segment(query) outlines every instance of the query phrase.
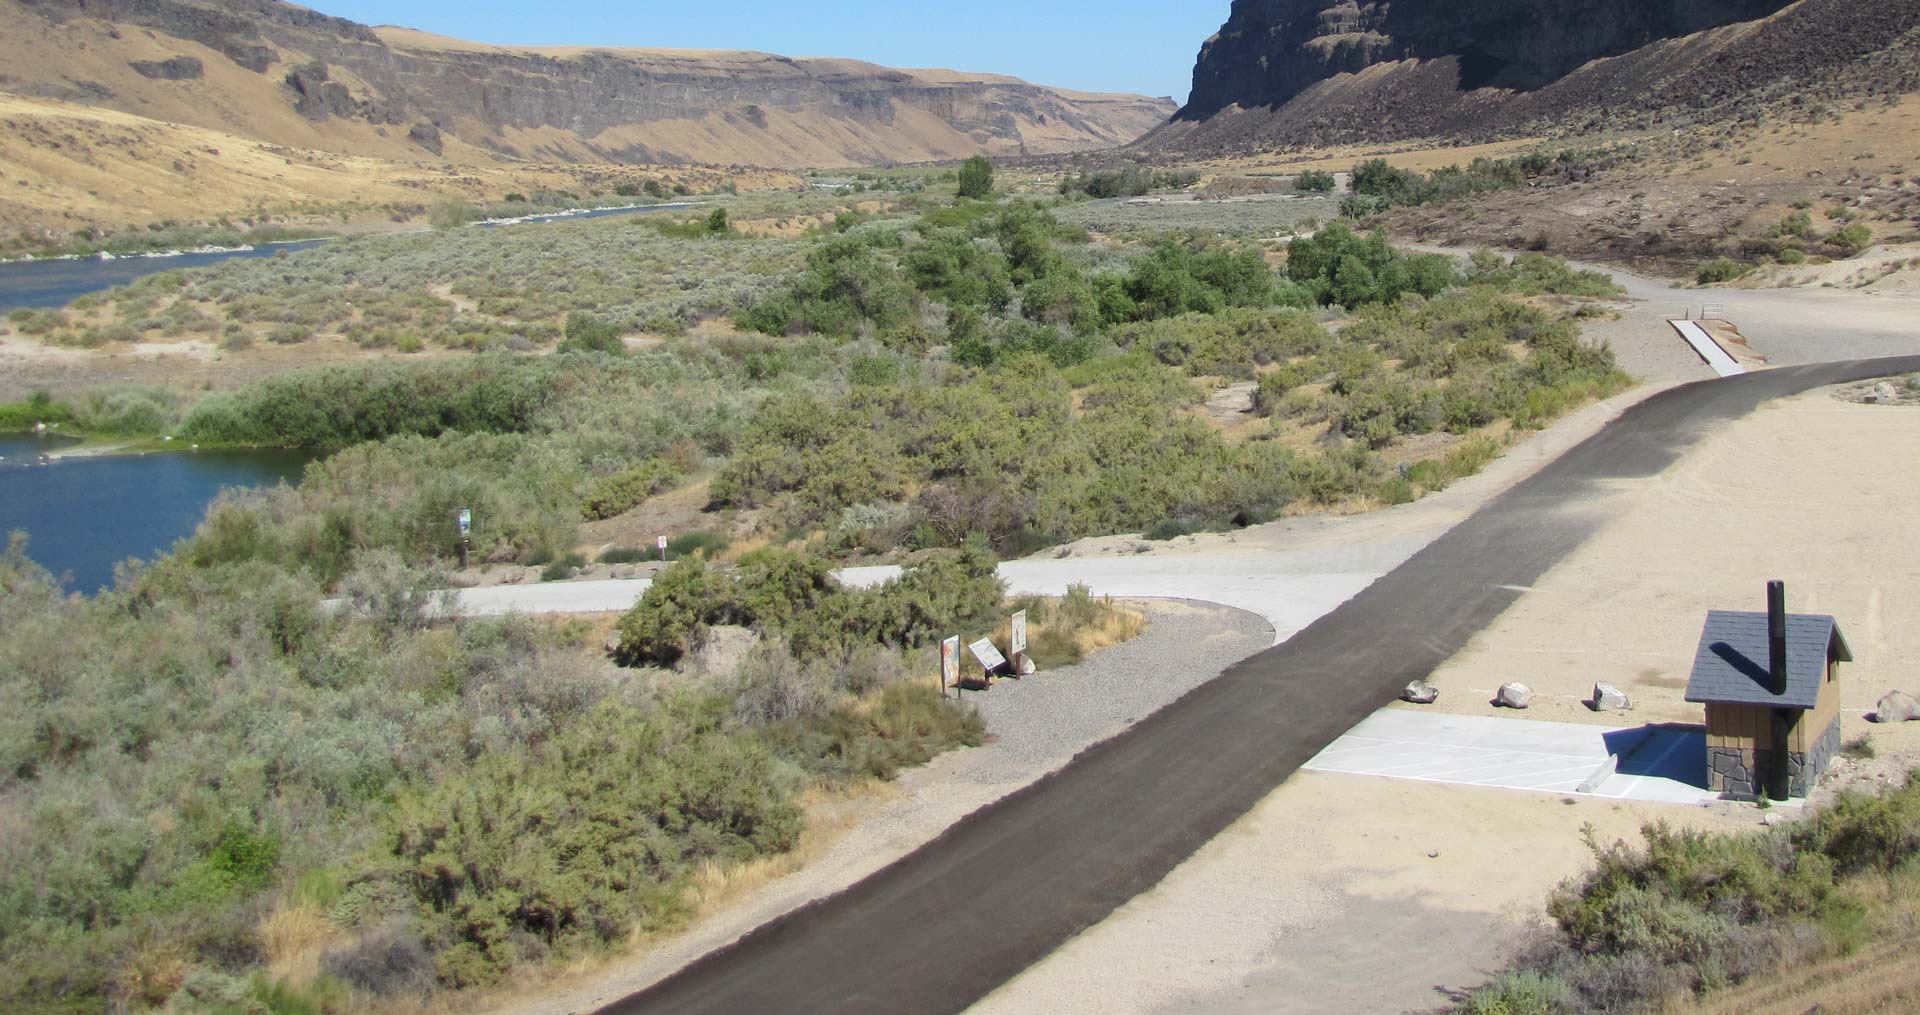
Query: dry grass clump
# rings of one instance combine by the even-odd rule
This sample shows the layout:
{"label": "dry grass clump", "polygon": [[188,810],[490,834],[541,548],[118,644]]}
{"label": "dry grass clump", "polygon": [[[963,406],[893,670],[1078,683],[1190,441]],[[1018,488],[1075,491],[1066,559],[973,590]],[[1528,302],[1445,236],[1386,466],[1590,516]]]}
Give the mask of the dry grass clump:
{"label": "dry grass clump", "polygon": [[[1011,603],[1011,611],[1026,610],[1028,618],[1028,655],[1042,668],[1073,665],[1102,650],[1125,642],[1143,633],[1148,625],[1144,614],[1116,602],[1110,597],[1093,597],[1088,586],[1073,583],[1062,598],[1024,597]],[[990,636],[997,645],[1009,645],[1010,621],[1001,623]]]}

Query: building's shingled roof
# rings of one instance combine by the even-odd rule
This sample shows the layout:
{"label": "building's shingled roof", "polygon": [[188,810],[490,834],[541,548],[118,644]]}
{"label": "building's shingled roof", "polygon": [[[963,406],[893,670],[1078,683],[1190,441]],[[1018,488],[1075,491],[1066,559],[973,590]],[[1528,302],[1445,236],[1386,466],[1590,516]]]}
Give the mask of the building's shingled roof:
{"label": "building's shingled roof", "polygon": [[1715,611],[1708,614],[1685,696],[1688,702],[1732,703],[1813,709],[1825,676],[1830,650],[1834,660],[1851,661],[1851,652],[1833,616],[1789,614],[1787,620],[1788,687],[1786,695],[1773,695],[1769,670],[1768,620],[1766,612]]}

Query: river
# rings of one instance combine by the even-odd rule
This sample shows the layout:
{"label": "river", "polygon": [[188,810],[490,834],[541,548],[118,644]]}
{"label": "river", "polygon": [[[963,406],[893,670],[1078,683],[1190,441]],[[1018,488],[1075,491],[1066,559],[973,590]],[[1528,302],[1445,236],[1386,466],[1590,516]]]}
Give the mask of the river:
{"label": "river", "polygon": [[[234,259],[269,257],[284,252],[296,252],[324,244],[326,238],[259,245],[253,248],[203,251],[163,255],[131,255],[109,258],[45,259],[0,263],[0,314],[12,309],[60,307],[83,295],[130,283],[144,276],[176,269],[204,267]],[[690,203],[679,203],[566,211],[474,224],[486,228],[566,222],[637,213],[682,210],[695,206]]]}
{"label": "river", "polygon": [[194,530],[222,488],[298,481],[311,454],[276,450],[193,451],[63,458],[42,464],[42,456],[70,445],[70,440],[0,433],[0,538],[14,530],[24,530],[29,536],[28,555],[57,576],[65,575],[67,588],[89,594],[112,583],[114,564],[130,557],[151,558]]}

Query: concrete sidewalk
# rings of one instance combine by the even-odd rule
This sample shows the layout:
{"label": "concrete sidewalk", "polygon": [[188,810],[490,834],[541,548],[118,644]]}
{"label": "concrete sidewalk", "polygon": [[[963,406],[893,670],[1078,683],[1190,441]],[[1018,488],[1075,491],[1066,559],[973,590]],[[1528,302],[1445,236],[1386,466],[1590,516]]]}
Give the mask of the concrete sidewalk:
{"label": "concrete sidewalk", "polygon": [[1310,770],[1650,802],[1701,805],[1719,798],[1705,786],[1705,738],[1701,727],[1662,725],[1619,728],[1491,716],[1467,716],[1392,707],[1374,713],[1303,766]]}

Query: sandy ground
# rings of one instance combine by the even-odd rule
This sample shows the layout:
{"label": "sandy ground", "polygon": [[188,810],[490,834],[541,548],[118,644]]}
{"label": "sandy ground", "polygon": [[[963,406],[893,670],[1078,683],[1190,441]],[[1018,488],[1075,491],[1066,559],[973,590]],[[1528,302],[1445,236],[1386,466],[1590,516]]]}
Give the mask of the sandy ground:
{"label": "sandy ground", "polygon": [[1579,831],[1590,822],[1605,840],[1633,837],[1642,822],[1658,817],[1707,827],[1751,820],[1708,811],[1568,800],[1556,796],[1318,773],[1297,774],[1163,881],[969,1010],[977,1015],[1197,1012],[1277,1015],[1425,1010],[1446,1003],[1447,993],[1476,986],[1501,965],[1521,923],[1559,880],[1580,869],[1588,856]]}
{"label": "sandy ground", "polygon": [[[1913,557],[1902,519],[1920,496],[1920,406],[1859,404],[1835,398],[1836,389],[1824,389],[1765,406],[1753,416],[1713,436],[1664,474],[1619,489],[1622,512],[1434,676],[1443,710],[1486,714],[1493,690],[1508,679],[1526,682],[1540,694],[1528,717],[1558,721],[1617,723],[1619,717],[1593,713],[1583,703],[1595,681],[1615,683],[1635,699],[1634,721],[1701,721],[1700,709],[1681,700],[1707,608],[1763,609],[1766,580],[1785,579],[1790,610],[1834,614],[1848,636],[1856,661],[1845,670],[1844,725],[1849,738],[1869,728],[1860,718],[1890,688],[1920,691],[1920,623],[1920,560]],[[1873,728],[1891,746],[1920,749],[1920,729]]]}
{"label": "sandy ground", "polygon": [[[1555,884],[1583,870],[1587,857],[1580,830],[1590,822],[1604,841],[1626,838],[1650,818],[1714,829],[1756,827],[1763,816],[1752,807],[1725,803],[1699,808],[1564,799],[1559,796],[1302,772],[1161,883],[976,1006],[975,1012],[1398,1012],[1435,1007],[1495,969]],[[1613,520],[1435,675],[1442,709],[1492,715],[1488,699],[1499,682],[1521,678],[1542,693],[1526,718],[1621,724],[1622,716],[1597,716],[1580,703],[1597,678],[1619,683],[1639,700],[1625,722],[1701,721],[1701,710],[1680,700],[1705,610],[1760,607],[1767,578],[1785,578],[1792,610],[1835,613],[1851,640],[1858,661],[1846,670],[1845,736],[1871,736],[1878,756],[1871,762],[1841,760],[1826,789],[1884,782],[1920,761],[1920,728],[1869,726],[1860,717],[1890,687],[1920,690],[1920,676],[1909,663],[1920,649],[1920,562],[1903,553],[1902,509],[1920,495],[1920,407],[1843,403],[1828,389],[1773,404],[1716,434],[1663,475],[1621,486],[1613,496]]]}

